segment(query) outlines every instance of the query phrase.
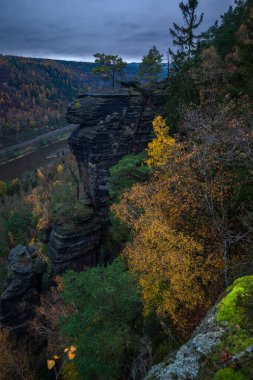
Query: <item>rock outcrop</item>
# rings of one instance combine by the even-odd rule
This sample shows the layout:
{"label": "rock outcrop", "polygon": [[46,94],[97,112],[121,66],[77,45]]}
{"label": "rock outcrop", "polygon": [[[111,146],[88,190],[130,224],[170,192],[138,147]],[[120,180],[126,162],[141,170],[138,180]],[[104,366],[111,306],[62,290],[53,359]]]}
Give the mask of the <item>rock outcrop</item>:
{"label": "rock outcrop", "polygon": [[224,328],[218,325],[216,321],[216,308],[213,308],[197,329],[191,339],[174,354],[162,363],[156,366],[151,370],[145,380],[190,380],[197,379],[199,374],[201,362],[209,355],[214,347],[219,343],[224,332]]}
{"label": "rock outcrop", "polygon": [[78,164],[80,175],[85,193],[89,196],[97,213],[106,218],[107,211],[106,208],[108,200],[108,174],[109,168],[115,164],[125,155],[131,153],[137,153],[143,150],[147,146],[152,134],[152,121],[155,114],[161,113],[164,102],[162,93],[150,96],[141,94],[135,90],[131,93],[120,95],[108,95],[92,94],[82,95],[68,107],[66,117],[69,123],[78,124],[77,129],[73,132],[69,138],[69,143],[71,150],[75,156]]}
{"label": "rock outcrop", "polygon": [[7,327],[17,334],[25,331],[27,327],[28,322],[33,316],[35,308],[39,303],[40,293],[48,287],[49,275],[46,261],[38,251],[34,248],[29,248],[22,246],[18,246],[11,250],[8,260],[8,272],[3,291],[0,298],[0,328],[8,326]]}
{"label": "rock outcrop", "polygon": [[73,224],[70,228],[63,224],[61,225],[54,225],[51,233],[47,251],[47,254],[52,264],[54,273],[55,275],[63,273],[66,269],[81,270],[89,268],[97,264],[97,260],[99,249],[101,230],[100,220],[95,215],[93,209],[88,207],[81,219],[77,220],[70,216]]}
{"label": "rock outcrop", "polygon": [[253,309],[252,305],[253,289],[253,276],[246,276],[235,281],[229,288],[218,304],[213,307],[196,330],[191,339],[176,352],[168,357],[164,362],[153,367],[146,377],[145,380],[211,380],[236,379],[240,380],[253,379],[253,328],[252,317]]}
{"label": "rock outcrop", "polygon": [[122,94],[92,94],[82,95],[68,107],[66,114],[67,121],[72,124],[77,124],[77,128],[70,136],[68,141],[72,152],[75,156],[78,166],[85,199],[89,198],[91,214],[84,215],[83,220],[75,222],[70,214],[71,221],[76,225],[72,231],[67,231],[64,225],[54,225],[51,233],[48,248],[48,255],[53,264],[55,274],[60,273],[67,269],[83,270],[96,264],[99,257],[104,256],[100,249],[101,241],[107,235],[109,193],[108,192],[108,178],[109,168],[114,165],[125,155],[131,153],[139,153],[146,147],[152,136],[152,120],[156,114],[162,113],[164,102],[164,97],[162,89],[151,95],[139,88],[137,82],[125,83],[128,93]]}

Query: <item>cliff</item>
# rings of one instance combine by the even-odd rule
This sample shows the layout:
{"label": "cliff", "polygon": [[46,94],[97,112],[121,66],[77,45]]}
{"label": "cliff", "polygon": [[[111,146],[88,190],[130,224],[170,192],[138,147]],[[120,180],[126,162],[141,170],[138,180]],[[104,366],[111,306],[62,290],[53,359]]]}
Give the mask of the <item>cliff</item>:
{"label": "cliff", "polygon": [[72,152],[75,156],[78,164],[80,176],[83,184],[84,191],[90,198],[97,213],[103,215],[103,210],[107,205],[109,197],[108,192],[108,174],[109,168],[117,163],[124,155],[132,153],[137,153],[143,150],[147,145],[151,137],[151,124],[155,114],[161,113],[164,102],[163,94],[159,93],[154,95],[142,94],[136,90],[127,94],[121,95],[108,95],[92,94],[82,95],[68,107],[66,117],[67,121],[73,124],[78,124],[77,129],[73,132],[69,138],[69,144]]}
{"label": "cliff", "polygon": [[82,222],[72,220],[77,228],[72,232],[67,232],[65,226],[53,226],[48,246],[48,256],[52,260],[55,273],[60,273],[69,268],[80,270],[93,266],[99,261],[102,255],[100,250],[101,244],[107,233],[109,196],[108,189],[108,182],[109,168],[114,165],[126,154],[141,152],[147,145],[152,136],[152,121],[155,115],[163,112],[164,98],[162,89],[150,95],[134,82],[124,84],[127,88],[128,94],[91,94],[81,95],[67,108],[66,118],[69,123],[78,125],[76,129],[70,136],[68,142],[77,162],[83,190],[82,198],[89,202],[89,217],[84,216]]}
{"label": "cliff", "polygon": [[80,206],[83,211],[82,216],[69,215],[68,223],[54,224],[47,244],[47,263],[43,261],[39,266],[34,264],[40,262],[41,258],[38,253],[25,247],[17,247],[9,253],[9,270],[4,289],[0,299],[0,327],[8,326],[14,331],[25,331],[27,321],[33,317],[34,310],[39,303],[40,293],[44,291],[53,276],[61,273],[68,269],[84,270],[104,261],[103,255],[107,255],[101,247],[103,240],[106,236],[109,222],[108,213],[109,194],[108,189],[108,178],[109,168],[116,163],[125,155],[131,153],[138,153],[144,149],[152,136],[152,121],[156,113],[162,113],[164,101],[162,90],[152,95],[141,89],[134,82],[126,85],[128,93],[119,95],[88,94],[79,96],[67,109],[66,118],[68,122],[78,125],[69,138],[69,145],[77,161],[83,189],[80,199]]}

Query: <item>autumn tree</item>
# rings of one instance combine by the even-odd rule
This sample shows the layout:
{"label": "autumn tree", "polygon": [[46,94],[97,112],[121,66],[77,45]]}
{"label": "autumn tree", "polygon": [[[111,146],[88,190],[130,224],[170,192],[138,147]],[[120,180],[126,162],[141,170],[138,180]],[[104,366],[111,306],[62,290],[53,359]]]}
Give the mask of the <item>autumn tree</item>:
{"label": "autumn tree", "polygon": [[122,58],[117,55],[107,55],[103,53],[97,53],[94,55],[95,59],[96,67],[91,71],[96,74],[101,74],[101,75],[111,79],[112,87],[114,89],[115,85],[116,74],[122,74],[127,64]]}
{"label": "autumn tree", "polygon": [[154,45],[149,51],[147,55],[143,57],[142,61],[139,66],[139,70],[138,74],[143,81],[146,86],[150,86],[153,87],[162,77],[163,68],[162,64],[162,60],[163,56]]}
{"label": "autumn tree", "polygon": [[147,165],[155,167],[163,165],[166,161],[171,153],[173,149],[176,145],[175,139],[169,136],[169,128],[165,120],[161,116],[157,116],[153,121],[153,129],[155,134],[155,138],[148,145],[147,154],[148,152]]}
{"label": "autumn tree", "polygon": [[[200,201],[219,242],[219,250],[223,263],[224,286],[228,286],[233,271],[233,267],[238,259],[238,251],[248,260],[245,248],[252,240],[253,230],[251,226],[252,214],[252,190],[253,182],[250,170],[252,163],[252,155],[253,147],[251,139],[252,127],[248,122],[252,114],[250,107],[245,104],[243,114],[239,115],[227,106],[213,106],[201,111],[189,110],[185,116],[185,131],[195,146],[192,152],[192,160],[196,177],[195,186],[200,195]],[[212,116],[217,112],[216,117]]]}
{"label": "autumn tree", "polygon": [[[182,335],[186,336],[198,322],[217,295],[222,286],[221,277],[222,259],[219,255],[217,240],[213,231],[209,231],[206,214],[202,210],[198,199],[199,195],[194,186],[195,178],[190,171],[190,157],[185,146],[177,143],[171,138],[165,135],[160,139],[160,129],[167,131],[167,127],[164,121],[160,117],[155,120],[159,127],[148,151],[155,172],[148,183],[134,185],[132,189],[124,193],[119,204],[111,207],[117,216],[132,229],[133,239],[125,247],[123,253],[131,270],[137,276],[141,289],[146,314],[155,309],[161,318],[172,320],[174,324]],[[207,248],[212,240],[212,248]],[[216,285],[212,285],[215,278]],[[163,154],[165,159],[161,161]]]}

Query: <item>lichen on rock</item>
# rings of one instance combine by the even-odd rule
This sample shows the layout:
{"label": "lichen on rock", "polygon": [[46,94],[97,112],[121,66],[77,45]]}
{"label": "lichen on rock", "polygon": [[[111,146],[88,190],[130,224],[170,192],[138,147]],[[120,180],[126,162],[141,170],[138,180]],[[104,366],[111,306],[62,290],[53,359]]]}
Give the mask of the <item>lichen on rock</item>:
{"label": "lichen on rock", "polygon": [[248,380],[253,379],[253,307],[252,303],[253,295],[253,276],[246,276],[235,281],[227,290],[218,304],[214,306],[196,330],[191,339],[185,344],[175,353],[169,356],[163,363],[153,367],[145,380],[196,380]]}

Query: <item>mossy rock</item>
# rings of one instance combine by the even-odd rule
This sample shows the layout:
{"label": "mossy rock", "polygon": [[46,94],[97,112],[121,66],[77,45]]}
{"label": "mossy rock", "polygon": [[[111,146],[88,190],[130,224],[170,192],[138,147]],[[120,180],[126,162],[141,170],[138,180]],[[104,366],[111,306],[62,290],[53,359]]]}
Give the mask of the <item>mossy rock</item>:
{"label": "mossy rock", "polygon": [[[238,279],[234,281],[233,285],[228,288],[228,293],[222,300],[218,305],[217,314],[217,322],[226,322],[230,325],[233,325],[245,323],[245,317],[243,301],[252,297],[253,293],[253,276],[247,276]],[[241,305],[239,304],[242,300]]]}
{"label": "mossy rock", "polygon": [[219,370],[216,374],[213,380],[248,380],[244,375],[243,373],[239,371],[235,371],[234,369],[230,368],[226,368]]}

